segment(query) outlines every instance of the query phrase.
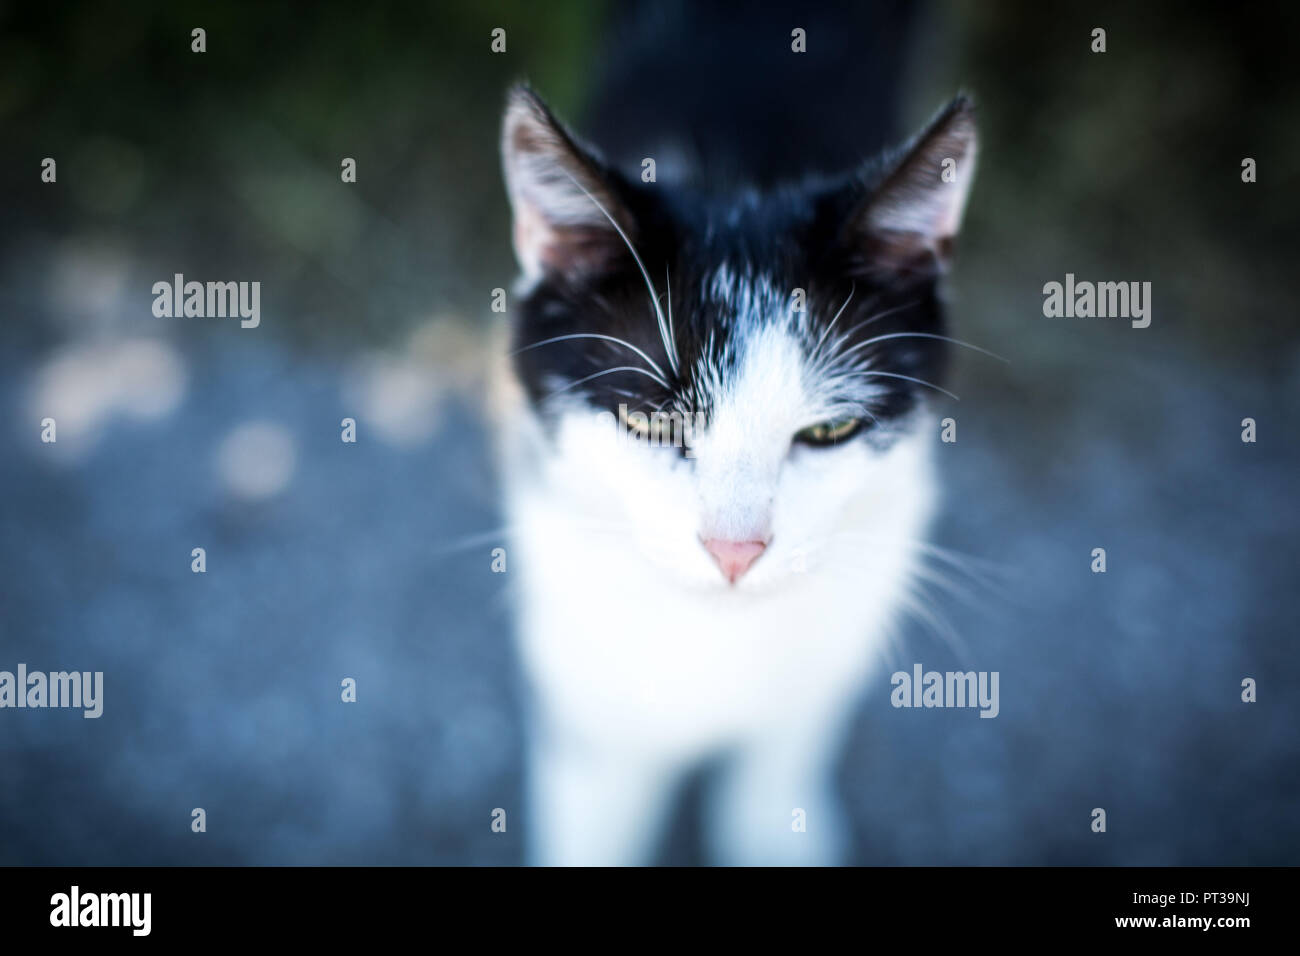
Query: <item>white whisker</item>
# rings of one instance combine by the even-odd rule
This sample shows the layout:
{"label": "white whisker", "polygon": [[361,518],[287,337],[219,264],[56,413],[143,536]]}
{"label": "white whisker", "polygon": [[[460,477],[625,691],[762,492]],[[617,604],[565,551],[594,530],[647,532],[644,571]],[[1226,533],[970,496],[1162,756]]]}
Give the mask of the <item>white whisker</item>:
{"label": "white whisker", "polygon": [[513,526],[502,526],[502,527],[468,535],[443,544],[434,548],[432,553],[436,555],[447,555],[491,543],[499,543],[506,539],[513,530]]}
{"label": "white whisker", "polygon": [[959,396],[934,384],[921,379],[896,373],[871,370],[858,371],[850,374],[863,377],[884,377],[904,380],[928,387],[954,399],[960,401]]}
{"label": "white whisker", "polygon": [[811,353],[814,362],[820,356],[820,351],[827,336],[834,328],[839,319],[851,301],[856,291],[856,282],[853,282],[848,296],[831,321],[819,336],[818,340]]}
{"label": "white whisker", "polygon": [[918,299],[877,313],[858,323],[837,337],[830,348],[831,356],[837,358],[837,351],[841,345],[849,340],[854,333],[868,325],[901,311],[918,305],[922,301]]}
{"label": "white whisker", "polygon": [[665,264],[668,333],[669,358],[675,373],[679,366],[679,359],[676,346],[675,329],[673,324],[671,279],[668,264]]}
{"label": "white whisker", "polygon": [[596,206],[610,223],[627,247],[640,271],[648,289],[665,349],[674,374],[678,374],[678,370],[675,351],[669,340],[666,321],[657,292],[640,257],[622,228],[608,211],[566,168],[564,173]]}
{"label": "white whisker", "polygon": [[854,353],[873,344],[897,338],[927,338],[947,342],[968,348],[1009,364],[1009,360],[1004,357],[975,345],[947,336],[939,334],[919,332],[898,332],[877,336],[855,345],[838,356],[838,360],[844,360]]}
{"label": "white whisker", "polygon": [[563,387],[548,394],[541,401],[546,402],[557,395],[597,378],[610,374],[625,371],[638,373],[651,378],[658,383],[659,379],[646,369],[634,366],[619,366],[594,373],[569,383]]}
{"label": "white whisker", "polygon": [[590,338],[609,341],[623,346],[631,350],[646,361],[657,374],[660,382],[665,388],[669,387],[662,370],[647,354],[636,346],[619,337],[597,333],[573,333],[545,339],[520,348],[511,353],[512,356],[535,348],[567,340]]}

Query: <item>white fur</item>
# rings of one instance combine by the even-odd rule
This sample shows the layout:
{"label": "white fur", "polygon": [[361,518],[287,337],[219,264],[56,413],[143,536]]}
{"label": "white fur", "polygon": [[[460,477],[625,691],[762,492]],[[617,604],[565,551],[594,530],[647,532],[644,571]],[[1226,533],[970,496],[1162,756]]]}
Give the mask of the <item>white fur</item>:
{"label": "white fur", "polygon": [[[705,832],[715,859],[725,863],[834,863],[848,846],[828,777],[845,724],[904,594],[932,504],[931,431],[917,426],[883,452],[860,440],[826,450],[791,444],[794,432],[844,411],[827,399],[797,317],[779,317],[789,300],[762,283],[718,275],[714,293],[736,303],[751,326],[732,362],[703,371],[714,401],[709,426],[697,439],[694,458],[624,440],[609,419],[573,402],[549,436],[523,405],[514,410],[505,436],[507,507],[513,538],[508,567],[518,589],[520,649],[536,703],[529,779],[531,860],[538,863],[626,864],[650,862],[677,784],[698,761],[723,752],[730,758],[708,805]],[[768,549],[734,587],[729,585],[701,543],[701,536],[750,540],[771,536]],[[806,816],[806,833],[791,827],[800,809]]]}

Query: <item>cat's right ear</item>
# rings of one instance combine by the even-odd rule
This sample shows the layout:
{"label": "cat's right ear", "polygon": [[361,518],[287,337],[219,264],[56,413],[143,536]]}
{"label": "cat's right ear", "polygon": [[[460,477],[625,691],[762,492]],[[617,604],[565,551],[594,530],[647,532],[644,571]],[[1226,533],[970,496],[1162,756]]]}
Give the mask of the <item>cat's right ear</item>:
{"label": "cat's right ear", "polygon": [[505,180],[513,214],[513,243],[520,266],[529,279],[549,273],[571,279],[578,279],[605,271],[616,258],[627,254],[626,236],[632,233],[633,223],[610,184],[610,175],[596,158],[580,146],[536,95],[525,86],[517,86],[510,91],[503,122],[501,151]]}
{"label": "cat's right ear", "polygon": [[933,276],[947,267],[966,203],[975,168],[977,141],[973,104],[964,96],[958,96],[896,157],[883,178],[846,224],[842,238],[857,260],[859,271],[897,276]]}

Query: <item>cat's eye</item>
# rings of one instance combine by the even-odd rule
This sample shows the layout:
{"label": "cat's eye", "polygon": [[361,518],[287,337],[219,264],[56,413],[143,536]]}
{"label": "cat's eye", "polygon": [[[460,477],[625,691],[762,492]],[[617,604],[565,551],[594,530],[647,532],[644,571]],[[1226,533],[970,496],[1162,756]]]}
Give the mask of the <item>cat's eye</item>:
{"label": "cat's eye", "polygon": [[794,437],[796,442],[817,447],[828,447],[844,442],[859,433],[865,425],[863,419],[846,418],[819,423],[801,430]]}

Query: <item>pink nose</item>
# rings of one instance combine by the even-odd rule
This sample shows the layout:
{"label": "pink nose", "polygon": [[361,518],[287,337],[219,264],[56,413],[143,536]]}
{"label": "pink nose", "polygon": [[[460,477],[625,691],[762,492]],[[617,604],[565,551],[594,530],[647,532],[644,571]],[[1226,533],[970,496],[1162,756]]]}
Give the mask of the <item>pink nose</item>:
{"label": "pink nose", "polygon": [[716,561],[724,576],[733,584],[745,573],[765,550],[767,543],[760,541],[751,541],[739,542],[717,539],[704,539],[703,544]]}

